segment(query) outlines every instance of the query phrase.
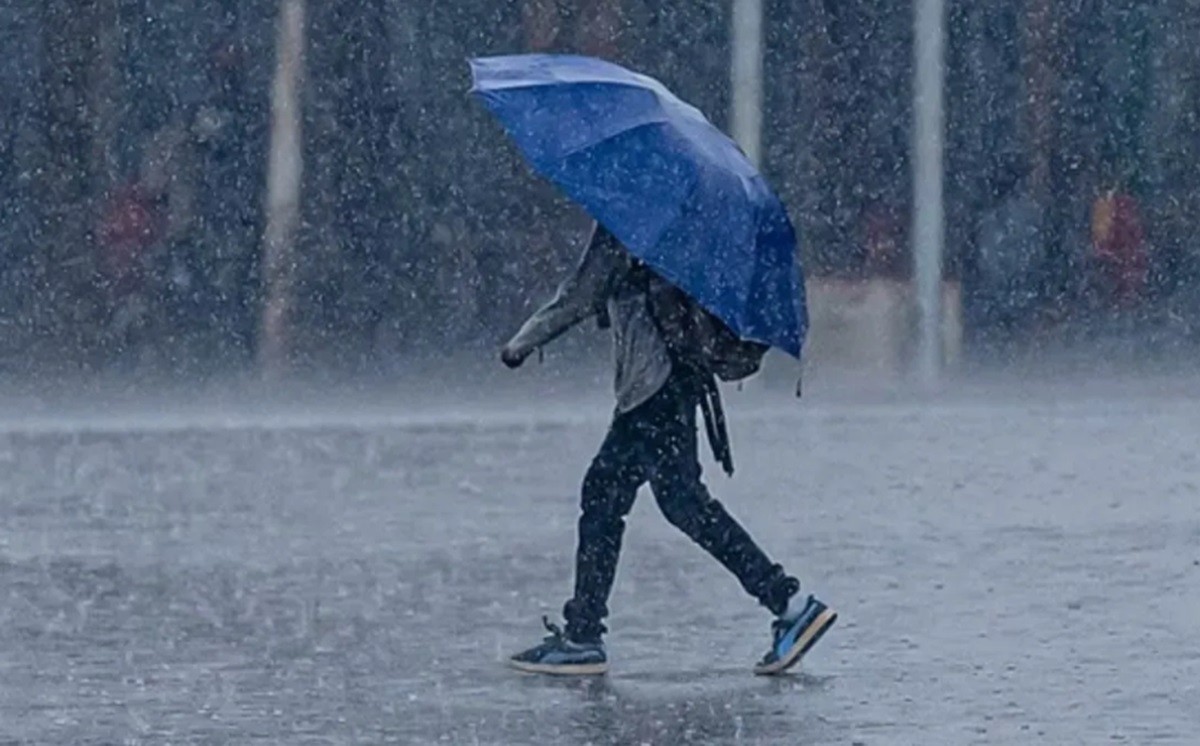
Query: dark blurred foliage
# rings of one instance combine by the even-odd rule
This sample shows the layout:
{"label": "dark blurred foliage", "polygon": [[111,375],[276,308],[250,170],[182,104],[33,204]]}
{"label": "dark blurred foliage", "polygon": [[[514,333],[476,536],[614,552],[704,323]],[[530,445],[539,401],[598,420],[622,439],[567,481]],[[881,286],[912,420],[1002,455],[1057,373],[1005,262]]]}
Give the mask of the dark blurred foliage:
{"label": "dark blurred foliage", "polygon": [[[140,364],[202,373],[252,362],[262,302],[260,263],[277,3],[261,0],[0,0],[4,115],[0,122],[0,363],[8,371]],[[296,248],[295,351],[300,362],[355,365],[497,341],[547,292],[575,256],[587,218],[529,172],[500,130],[468,95],[468,56],[539,50],[603,55],[653,74],[724,126],[729,108],[729,2],[662,3],[655,0],[324,0],[308,2],[302,225]],[[1189,336],[1200,309],[1196,240],[1200,98],[1200,10],[1186,0],[1016,0],[991,3],[948,3],[946,181],[948,277],[963,279],[970,339],[1024,338],[1049,325],[1073,325],[1088,335],[1128,322],[1136,331],[1174,328]],[[909,271],[912,8],[882,0],[766,0],[765,172],[790,206],[812,276],[905,278]]]}

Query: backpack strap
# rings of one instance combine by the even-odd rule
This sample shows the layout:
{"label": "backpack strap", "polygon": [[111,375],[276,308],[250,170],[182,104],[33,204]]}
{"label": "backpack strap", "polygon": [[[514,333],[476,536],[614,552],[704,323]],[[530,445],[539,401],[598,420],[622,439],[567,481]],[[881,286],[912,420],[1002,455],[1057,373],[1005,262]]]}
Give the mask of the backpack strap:
{"label": "backpack strap", "polygon": [[730,440],[726,425],[726,421],[718,385],[712,372],[699,376],[701,390],[699,398],[707,435],[715,460],[720,463],[727,476],[733,476],[734,470]]}
{"label": "backpack strap", "polygon": [[[729,477],[734,473],[731,445],[718,384],[714,373],[687,351],[689,339],[680,339],[691,332],[690,318],[686,308],[680,303],[680,308],[665,309],[657,307],[656,298],[665,299],[670,303],[669,294],[683,292],[673,288],[655,288],[661,281],[652,276],[652,271],[641,262],[635,262],[627,276],[627,282],[644,293],[647,313],[667,348],[673,367],[684,376],[697,396],[697,403],[702,413],[707,437],[714,457]],[[665,318],[665,314],[680,312],[680,316],[668,322]],[[668,326],[677,327],[674,334]]]}

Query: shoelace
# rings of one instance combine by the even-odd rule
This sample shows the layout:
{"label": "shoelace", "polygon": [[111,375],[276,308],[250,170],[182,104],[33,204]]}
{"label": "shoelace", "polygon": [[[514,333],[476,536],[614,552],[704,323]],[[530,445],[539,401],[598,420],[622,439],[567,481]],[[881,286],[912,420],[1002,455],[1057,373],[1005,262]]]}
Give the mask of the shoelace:
{"label": "shoelace", "polygon": [[547,637],[547,641],[561,641],[565,640],[565,633],[562,627],[550,621],[549,616],[543,616],[542,620],[545,627],[551,634]]}

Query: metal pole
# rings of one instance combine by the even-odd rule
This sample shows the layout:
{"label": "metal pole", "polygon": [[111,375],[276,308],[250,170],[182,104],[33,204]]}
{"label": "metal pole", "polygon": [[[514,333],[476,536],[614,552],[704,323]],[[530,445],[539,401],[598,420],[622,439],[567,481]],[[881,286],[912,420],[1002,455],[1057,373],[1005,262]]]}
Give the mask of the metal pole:
{"label": "metal pole", "polygon": [[733,0],[731,39],[732,135],[755,166],[760,166],[761,151],[763,84],[763,15],[762,0]]}
{"label": "metal pole", "polygon": [[921,382],[930,389],[940,382],[942,363],[941,324],[942,320],[941,296],[942,288],[944,223],[943,196],[943,79],[944,0],[916,0],[914,24],[915,52],[915,72],[913,110],[914,124],[912,148],[913,176],[913,243],[917,294],[920,314],[917,365]]}
{"label": "metal pole", "polygon": [[[748,160],[757,168],[762,166],[763,72],[763,0],[732,0],[730,36],[731,49],[730,66],[731,101],[730,134],[744,152]],[[752,389],[762,385],[762,374],[742,384]]]}
{"label": "metal pole", "polygon": [[277,40],[277,63],[272,90],[270,153],[268,162],[265,235],[264,240],[263,275],[266,288],[259,353],[261,366],[266,375],[279,375],[286,367],[289,356],[288,326],[294,278],[293,246],[299,223],[302,168],[302,118],[300,99],[304,70],[305,0],[281,0]]}

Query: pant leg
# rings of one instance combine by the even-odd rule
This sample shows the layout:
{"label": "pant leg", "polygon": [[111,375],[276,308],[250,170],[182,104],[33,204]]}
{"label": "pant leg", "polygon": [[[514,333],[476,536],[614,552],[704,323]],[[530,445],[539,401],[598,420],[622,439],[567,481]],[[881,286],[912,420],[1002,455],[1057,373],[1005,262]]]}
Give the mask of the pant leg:
{"label": "pant leg", "polygon": [[644,445],[641,440],[645,428],[638,426],[645,418],[645,409],[638,409],[616,416],[600,449],[585,475],[581,493],[581,514],[578,524],[578,541],[576,557],[574,597],[566,603],[563,611],[569,638],[579,641],[598,639],[606,630],[602,620],[608,616],[607,602],[614,580],[625,528],[625,518],[632,508],[638,491],[645,482],[648,474]]}
{"label": "pant leg", "polygon": [[709,492],[702,480],[702,468],[699,461],[696,416],[697,401],[685,386],[674,386],[674,409],[666,413],[656,432],[657,447],[653,449],[657,457],[650,475],[650,483],[660,508],[666,518],[735,575],[745,590],[776,615],[783,614],[790,598],[800,589],[799,581],[787,575],[781,565],[773,563],[747,532]]}

